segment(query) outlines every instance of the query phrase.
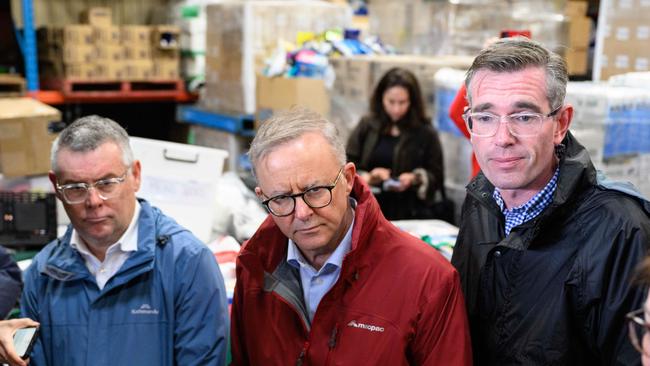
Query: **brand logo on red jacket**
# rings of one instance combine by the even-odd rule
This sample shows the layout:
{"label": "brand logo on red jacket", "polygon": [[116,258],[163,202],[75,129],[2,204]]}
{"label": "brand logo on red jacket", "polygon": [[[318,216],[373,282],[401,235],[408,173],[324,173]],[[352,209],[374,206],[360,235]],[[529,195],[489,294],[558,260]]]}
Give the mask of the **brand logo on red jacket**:
{"label": "brand logo on red jacket", "polygon": [[363,329],[373,332],[384,332],[384,328],[379,326],[371,325],[367,324],[359,323],[355,320],[351,320],[346,326],[351,327]]}

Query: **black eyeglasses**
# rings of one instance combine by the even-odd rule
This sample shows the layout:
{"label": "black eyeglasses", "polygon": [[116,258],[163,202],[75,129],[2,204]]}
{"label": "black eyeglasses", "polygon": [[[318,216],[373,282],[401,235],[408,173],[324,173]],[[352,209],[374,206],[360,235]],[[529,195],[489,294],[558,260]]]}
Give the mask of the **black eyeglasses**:
{"label": "black eyeglasses", "polygon": [[294,212],[296,204],[296,198],[300,197],[310,208],[322,208],[328,206],[332,200],[332,191],[336,186],[340,178],[343,168],[341,167],[332,185],[316,186],[306,190],[304,192],[291,195],[280,195],[272,197],[262,202],[262,203],[271,214],[280,217],[289,216]]}
{"label": "black eyeglasses", "polygon": [[[650,357],[650,350],[644,350],[643,346],[645,337],[649,337],[650,326],[644,318],[645,309],[640,309],[626,314],[626,319],[628,323],[629,338],[635,349],[646,356]],[[650,338],[646,341],[650,346]]]}

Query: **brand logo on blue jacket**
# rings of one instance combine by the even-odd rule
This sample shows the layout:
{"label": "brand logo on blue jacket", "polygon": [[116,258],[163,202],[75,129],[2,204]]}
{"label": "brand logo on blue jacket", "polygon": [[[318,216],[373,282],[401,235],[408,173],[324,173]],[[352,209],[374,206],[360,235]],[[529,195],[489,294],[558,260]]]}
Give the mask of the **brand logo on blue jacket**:
{"label": "brand logo on blue jacket", "polygon": [[131,310],[131,314],[136,315],[158,315],[159,311],[158,310],[151,307],[150,305],[145,303],[141,305],[139,309],[133,309]]}

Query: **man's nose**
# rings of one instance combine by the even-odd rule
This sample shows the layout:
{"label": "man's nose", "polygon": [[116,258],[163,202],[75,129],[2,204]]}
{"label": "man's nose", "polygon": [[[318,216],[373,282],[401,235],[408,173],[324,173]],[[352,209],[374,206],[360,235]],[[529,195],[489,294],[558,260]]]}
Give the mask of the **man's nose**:
{"label": "man's nose", "polygon": [[100,206],[103,202],[104,200],[99,196],[99,192],[93,187],[88,188],[88,196],[85,201],[87,206],[90,207]]}
{"label": "man's nose", "polygon": [[308,218],[313,212],[313,209],[308,205],[306,203],[302,197],[296,197],[295,200],[295,207],[294,214],[295,218],[299,219],[300,220],[304,220]]}
{"label": "man's nose", "polygon": [[496,133],[494,134],[495,143],[500,146],[511,144],[514,142],[515,136],[511,133],[510,128],[507,121],[502,117],[501,117],[498,124]]}

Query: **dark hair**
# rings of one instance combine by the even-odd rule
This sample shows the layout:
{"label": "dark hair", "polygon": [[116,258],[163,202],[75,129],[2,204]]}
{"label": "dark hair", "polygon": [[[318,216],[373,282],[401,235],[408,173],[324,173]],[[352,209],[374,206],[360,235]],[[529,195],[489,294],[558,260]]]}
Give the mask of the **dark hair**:
{"label": "dark hair", "polygon": [[650,286],[650,257],[646,257],[637,267],[633,278],[633,282],[639,285]]}
{"label": "dark hair", "polygon": [[428,123],[424,108],[424,104],[419,84],[415,76],[410,71],[400,68],[392,68],[385,73],[379,81],[372,95],[370,102],[370,112],[373,117],[381,121],[383,129],[388,128],[391,124],[391,119],[384,109],[383,104],[383,97],[385,92],[392,87],[399,86],[405,88],[409,95],[410,106],[406,114],[402,119],[403,124],[399,125],[407,128],[411,128]]}

